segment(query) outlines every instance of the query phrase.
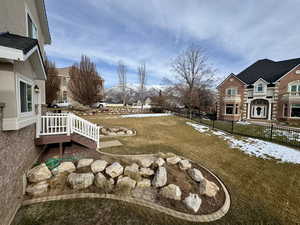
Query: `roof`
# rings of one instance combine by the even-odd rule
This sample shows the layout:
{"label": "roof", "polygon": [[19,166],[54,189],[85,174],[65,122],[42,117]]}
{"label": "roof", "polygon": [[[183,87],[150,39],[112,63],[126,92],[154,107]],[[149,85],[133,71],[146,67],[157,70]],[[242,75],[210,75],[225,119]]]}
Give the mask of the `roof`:
{"label": "roof", "polygon": [[57,68],[58,74],[60,76],[69,77],[69,71],[71,67],[65,67],[63,68]]}
{"label": "roof", "polygon": [[0,33],[0,46],[11,48],[23,51],[24,54],[26,54],[32,49],[36,46],[38,45],[38,41],[35,39],[30,38],[17,35],[6,32],[7,33]]}
{"label": "roof", "polygon": [[260,78],[261,78],[270,83],[274,82],[276,81],[295,67],[300,64],[300,58],[295,58],[297,59],[292,59],[281,61],[274,61],[267,59],[265,59],[259,60],[241,72],[237,75],[236,76],[241,80],[247,84],[251,84],[258,80]]}

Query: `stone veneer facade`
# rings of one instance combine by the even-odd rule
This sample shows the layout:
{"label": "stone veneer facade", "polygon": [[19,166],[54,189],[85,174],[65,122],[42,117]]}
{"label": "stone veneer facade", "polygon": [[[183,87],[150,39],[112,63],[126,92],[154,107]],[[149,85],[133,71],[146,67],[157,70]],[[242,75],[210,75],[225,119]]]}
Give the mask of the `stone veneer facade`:
{"label": "stone veneer facade", "polygon": [[[300,117],[292,116],[292,107],[296,104],[300,106],[300,90],[291,94],[290,86],[293,84],[300,86],[300,64],[284,75],[277,81],[272,84],[270,84],[260,79],[252,84],[253,88],[239,80],[234,74],[227,77],[218,87],[217,114],[218,119],[223,120],[234,120],[234,121],[251,119],[249,120],[285,120],[289,121],[294,120],[300,120]],[[265,118],[256,118],[252,117],[253,105],[256,99],[265,103]],[[237,113],[230,115],[226,114],[226,104],[232,104],[238,108]],[[259,94],[255,93],[255,87],[256,83],[265,83],[265,94]],[[237,92],[236,96],[228,96],[226,92],[227,88],[235,88]],[[286,108],[286,114],[284,114],[284,108]]]}
{"label": "stone veneer facade", "polygon": [[[24,184],[26,181],[24,175],[27,171],[34,163],[41,152],[41,149],[35,146],[34,140],[35,136],[35,125],[32,125],[16,131],[4,131],[0,130],[0,200],[1,204],[0,217],[1,224],[6,225],[10,223],[20,205],[21,205],[24,192]],[[3,107],[0,107],[0,115],[2,112]],[[0,119],[0,125],[2,122]]]}

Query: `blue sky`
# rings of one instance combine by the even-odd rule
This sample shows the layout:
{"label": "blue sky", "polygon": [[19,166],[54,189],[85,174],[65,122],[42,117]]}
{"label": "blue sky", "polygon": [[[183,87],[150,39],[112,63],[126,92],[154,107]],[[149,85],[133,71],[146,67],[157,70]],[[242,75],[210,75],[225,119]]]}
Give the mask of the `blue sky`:
{"label": "blue sky", "polygon": [[140,63],[146,62],[149,77],[148,85],[161,85],[164,77],[172,78],[174,76],[170,70],[170,61],[191,43],[201,46],[205,51],[211,65],[217,69],[218,80],[222,80],[226,76],[232,72],[237,73],[259,59],[268,58],[274,60],[281,60],[300,57],[300,50],[299,46],[300,32],[298,24],[300,7],[297,0],[285,0],[284,4],[276,0],[221,0],[109,0],[61,0],[57,1],[47,0],[46,4],[52,40],[52,45],[46,47],[47,53],[51,60],[55,60],[57,67],[69,66],[79,61],[82,54],[89,55],[97,65],[98,70],[104,78],[106,88],[117,84],[116,64],[120,59],[128,66],[128,80],[131,84],[137,82],[136,68]]}

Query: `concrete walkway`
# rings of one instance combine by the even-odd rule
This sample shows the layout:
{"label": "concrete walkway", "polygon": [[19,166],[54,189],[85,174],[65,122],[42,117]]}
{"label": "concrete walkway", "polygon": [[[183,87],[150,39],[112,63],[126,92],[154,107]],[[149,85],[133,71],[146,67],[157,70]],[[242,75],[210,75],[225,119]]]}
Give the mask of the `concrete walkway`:
{"label": "concrete walkway", "polygon": [[100,147],[98,148],[102,149],[112,147],[116,147],[124,145],[120,142],[121,141],[115,140],[111,141],[100,141]]}

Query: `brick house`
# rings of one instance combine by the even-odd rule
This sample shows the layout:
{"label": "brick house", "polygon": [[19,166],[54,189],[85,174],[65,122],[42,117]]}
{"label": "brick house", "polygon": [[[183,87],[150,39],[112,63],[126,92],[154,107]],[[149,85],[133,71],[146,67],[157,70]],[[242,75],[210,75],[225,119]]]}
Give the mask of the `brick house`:
{"label": "brick house", "polygon": [[217,118],[221,120],[232,120],[236,121],[241,120],[255,120],[259,121],[264,120],[272,121],[281,120],[296,120],[300,119],[300,58],[281,61],[274,61],[267,59],[259,60],[238,74],[230,74],[217,88],[218,92],[217,101]]}
{"label": "brick house", "polygon": [[44,0],[1,0],[0,9],[0,172],[0,200],[1,204],[0,217],[0,224],[6,225],[10,223],[16,211],[21,204],[23,194],[25,190],[26,180],[25,176],[26,172],[36,160],[42,149],[35,145],[36,129],[37,120],[41,115],[42,107],[45,103],[45,85],[46,75],[43,61],[45,56],[44,46],[51,43],[51,38],[49,30]]}

